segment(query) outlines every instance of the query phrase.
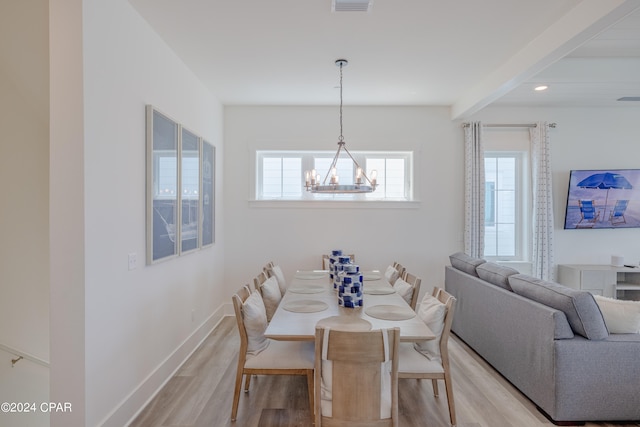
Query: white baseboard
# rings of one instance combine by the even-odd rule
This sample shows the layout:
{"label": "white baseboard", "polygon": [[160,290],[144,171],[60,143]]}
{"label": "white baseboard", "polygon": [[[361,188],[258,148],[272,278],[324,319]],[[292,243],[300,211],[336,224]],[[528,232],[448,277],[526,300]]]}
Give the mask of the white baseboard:
{"label": "white baseboard", "polygon": [[172,377],[175,373],[197,348],[224,317],[229,315],[228,313],[230,304],[223,304],[207,319],[155,369],[127,396],[123,400],[99,425],[103,427],[120,427],[129,425]]}

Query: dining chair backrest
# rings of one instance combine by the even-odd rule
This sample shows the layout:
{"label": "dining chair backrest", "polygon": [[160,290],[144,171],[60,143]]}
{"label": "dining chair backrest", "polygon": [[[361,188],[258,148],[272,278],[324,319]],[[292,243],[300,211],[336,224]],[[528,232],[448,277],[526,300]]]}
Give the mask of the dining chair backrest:
{"label": "dining chair backrest", "polygon": [[276,264],[272,261],[266,263],[264,267],[263,266],[263,271],[266,272],[270,271],[275,265]]}
{"label": "dining chair backrest", "polygon": [[350,426],[396,427],[398,422],[398,350],[400,333],[398,328],[361,332],[332,330],[316,326],[315,345],[315,394],[319,397],[315,401],[315,426]]}
{"label": "dining chair backrest", "polygon": [[403,265],[399,263],[394,261],[392,265],[398,272],[399,273],[399,277],[403,277],[406,271],[406,269]]}
{"label": "dining chair backrest", "polygon": [[253,283],[255,290],[259,290],[261,285],[268,279],[268,277],[265,271],[261,271],[255,278],[254,276]]}
{"label": "dining chair backrest", "polygon": [[248,345],[248,338],[246,330],[244,323],[243,312],[243,305],[251,293],[251,287],[247,284],[240,289],[237,293],[232,296],[232,301],[237,324],[240,337],[240,354],[244,356],[246,353]]}
{"label": "dining chair backrest", "polygon": [[263,268],[263,272],[267,278],[275,277],[276,278],[282,297],[285,294],[288,286],[287,281],[285,277],[281,267],[272,262],[270,262]]}
{"label": "dining chair backrest", "polygon": [[409,304],[413,310],[415,310],[417,303],[418,298],[421,285],[421,278],[417,277],[417,276],[405,271],[404,276],[401,278],[412,286],[412,291],[411,298]]}
{"label": "dining chair backrest", "polygon": [[270,322],[280,303],[283,296],[276,277],[272,275],[268,278],[268,272],[264,270],[253,279],[255,289],[259,291],[262,297],[266,309],[267,321]]}
{"label": "dining chair backrest", "polygon": [[439,301],[445,305],[446,311],[443,330],[441,335],[439,344],[440,348],[440,352],[444,364],[445,359],[448,366],[448,340],[450,335],[451,327],[455,310],[456,301],[457,301],[455,297],[441,288],[435,287],[432,294]]}

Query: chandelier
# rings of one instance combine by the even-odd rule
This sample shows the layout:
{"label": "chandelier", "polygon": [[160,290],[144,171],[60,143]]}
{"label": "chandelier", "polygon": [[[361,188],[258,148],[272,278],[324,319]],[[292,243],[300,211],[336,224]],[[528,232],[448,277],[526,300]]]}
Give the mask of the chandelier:
{"label": "chandelier", "polygon": [[[371,177],[370,179],[351,154],[346,147],[343,135],[343,77],[342,70],[349,62],[344,59],[339,59],[334,62],[340,69],[340,135],[338,139],[338,149],[324,179],[320,181],[320,176],[314,168],[312,171],[305,171],[305,189],[313,193],[370,193],[374,191],[377,185],[377,170],[371,170]],[[355,173],[354,184],[340,184],[337,172],[337,163],[343,151],[355,165]]]}

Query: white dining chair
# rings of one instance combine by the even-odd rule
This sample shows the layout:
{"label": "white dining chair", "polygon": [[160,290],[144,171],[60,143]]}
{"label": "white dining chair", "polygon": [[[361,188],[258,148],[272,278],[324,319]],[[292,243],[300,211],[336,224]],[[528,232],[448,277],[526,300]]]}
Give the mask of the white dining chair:
{"label": "white dining chair", "polygon": [[315,338],[315,427],[346,427],[351,426],[394,427],[398,426],[398,349],[400,332],[397,328],[359,332],[334,330],[317,326]]}
{"label": "white dining chair", "polygon": [[429,327],[436,336],[436,339],[417,343],[401,343],[399,353],[399,378],[431,379],[435,397],[439,397],[437,380],[444,380],[449,410],[450,421],[452,426],[456,425],[455,407],[448,351],[448,341],[455,309],[456,298],[442,289],[436,287],[431,295],[427,294],[420,303],[417,314]]}
{"label": "white dining chair", "polygon": [[251,291],[248,284],[231,297],[233,305],[240,338],[240,345],[231,416],[232,421],[236,421],[243,377],[245,377],[245,392],[249,391],[251,375],[306,375],[308,388],[310,411],[314,410],[314,347],[313,342],[294,341],[279,341],[267,339],[264,335],[267,324],[265,307],[259,292],[255,290]]}

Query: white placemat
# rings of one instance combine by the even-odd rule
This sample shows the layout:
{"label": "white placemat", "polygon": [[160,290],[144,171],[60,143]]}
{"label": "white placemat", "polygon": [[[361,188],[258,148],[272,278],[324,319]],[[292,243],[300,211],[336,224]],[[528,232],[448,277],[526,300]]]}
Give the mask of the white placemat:
{"label": "white placemat", "polygon": [[383,277],[378,273],[364,273],[363,276],[363,280],[368,281],[372,281],[381,279]]}
{"label": "white placemat", "polygon": [[407,320],[415,317],[416,313],[408,307],[404,307],[392,305],[375,305],[377,306],[368,307],[365,311],[366,314],[372,317],[384,320]]}
{"label": "white placemat", "polygon": [[295,293],[303,294],[307,294],[322,293],[325,289],[321,286],[308,286],[304,287],[300,286],[293,286],[295,287],[290,287],[289,286],[288,291]]}
{"label": "white placemat", "polygon": [[284,303],[283,309],[291,312],[306,313],[310,313],[323,311],[328,308],[328,304],[322,301],[312,300],[295,300]]}
{"label": "white placemat", "polygon": [[365,286],[363,291],[365,294],[376,295],[385,295],[392,294],[396,292],[391,286],[385,287],[367,287]]}
{"label": "white placemat", "polygon": [[304,271],[298,271],[300,272],[296,272],[295,276],[296,278],[305,280],[320,279],[328,277],[328,273],[324,272]]}
{"label": "white placemat", "polygon": [[317,326],[326,327],[336,330],[361,332],[371,330],[372,326],[370,322],[362,318],[351,316],[331,316],[333,317],[324,318],[317,322]]}

